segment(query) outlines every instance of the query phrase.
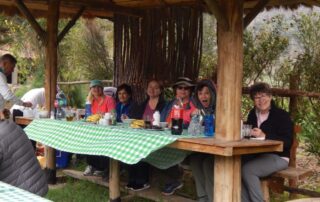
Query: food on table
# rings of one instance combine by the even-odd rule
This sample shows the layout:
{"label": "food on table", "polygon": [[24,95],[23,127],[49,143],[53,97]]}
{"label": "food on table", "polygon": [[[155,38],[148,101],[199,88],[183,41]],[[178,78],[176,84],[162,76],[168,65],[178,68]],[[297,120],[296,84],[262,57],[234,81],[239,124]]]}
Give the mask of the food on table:
{"label": "food on table", "polygon": [[130,125],[132,129],[133,128],[144,128],[144,120],[133,120]]}
{"label": "food on table", "polygon": [[88,122],[92,122],[96,123],[103,117],[99,114],[93,114],[95,115],[91,115],[87,117],[86,121]]}

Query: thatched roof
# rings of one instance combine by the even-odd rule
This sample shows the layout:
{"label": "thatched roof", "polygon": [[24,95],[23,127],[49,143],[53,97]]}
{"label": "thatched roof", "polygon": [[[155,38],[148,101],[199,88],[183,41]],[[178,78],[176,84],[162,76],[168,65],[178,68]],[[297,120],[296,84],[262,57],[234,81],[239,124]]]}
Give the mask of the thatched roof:
{"label": "thatched roof", "polygon": [[[112,18],[114,13],[119,13],[128,15],[139,16],[139,12],[143,9],[165,7],[175,5],[184,6],[192,6],[200,8],[198,9],[208,10],[203,0],[61,0],[60,9],[61,14],[59,15],[62,17],[70,17],[77,13],[80,8],[85,6],[85,10],[82,16],[87,18],[93,17]],[[320,0],[269,0],[269,1],[266,7],[269,8],[282,6],[291,8],[295,8],[300,5],[311,6],[320,6]],[[22,0],[35,17],[46,17],[48,8],[48,0]],[[15,7],[15,0],[0,0],[0,12],[4,12],[5,14],[10,15],[20,14],[19,10]],[[255,6],[260,0],[244,0],[244,8],[246,12],[255,7]]]}

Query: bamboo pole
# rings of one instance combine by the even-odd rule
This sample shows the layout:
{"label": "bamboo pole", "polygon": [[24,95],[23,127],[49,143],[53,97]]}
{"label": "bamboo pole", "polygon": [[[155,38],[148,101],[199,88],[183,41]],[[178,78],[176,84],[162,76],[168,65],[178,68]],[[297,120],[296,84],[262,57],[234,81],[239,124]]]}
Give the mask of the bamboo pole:
{"label": "bamboo pole", "polygon": [[[47,23],[48,42],[45,47],[46,53],[45,82],[46,106],[46,108],[50,111],[54,109],[54,102],[56,95],[57,73],[57,50],[58,42],[57,38],[58,34],[59,9],[60,0],[49,0]],[[56,175],[55,154],[55,150],[52,148],[46,147],[46,170],[49,176],[48,183],[55,184],[56,182]]]}
{"label": "bamboo pole", "polygon": [[[218,96],[216,111],[216,133],[215,138],[219,140],[229,141],[232,140],[240,140],[240,119],[242,87],[243,53],[243,0],[219,0],[221,12],[225,14],[226,16],[229,27],[228,29],[221,25],[219,21],[217,23],[218,58],[217,81],[218,85],[217,92],[217,98]],[[240,156],[226,157],[216,156],[214,166],[214,201],[241,202],[241,178],[240,174],[241,164]]]}

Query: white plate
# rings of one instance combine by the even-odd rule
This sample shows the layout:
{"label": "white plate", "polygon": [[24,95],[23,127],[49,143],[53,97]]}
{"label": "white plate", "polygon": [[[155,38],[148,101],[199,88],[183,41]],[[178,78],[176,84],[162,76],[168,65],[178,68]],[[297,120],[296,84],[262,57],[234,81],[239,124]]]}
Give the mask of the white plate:
{"label": "white plate", "polygon": [[265,140],[265,137],[256,137],[254,138],[249,138],[252,140]]}

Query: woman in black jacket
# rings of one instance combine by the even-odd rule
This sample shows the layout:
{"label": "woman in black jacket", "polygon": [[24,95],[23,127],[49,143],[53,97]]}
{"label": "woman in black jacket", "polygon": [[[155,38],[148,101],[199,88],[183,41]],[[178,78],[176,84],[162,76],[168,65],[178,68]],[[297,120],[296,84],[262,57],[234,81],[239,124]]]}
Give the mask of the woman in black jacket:
{"label": "woman in black jacket", "polygon": [[293,124],[292,120],[287,112],[275,106],[274,102],[272,99],[271,90],[269,85],[265,83],[257,83],[250,87],[250,96],[254,103],[254,108],[249,113],[247,123],[254,126],[249,135],[262,139],[278,140],[283,142],[284,147],[283,152],[265,153],[243,157],[242,174],[242,202],[248,202],[263,201],[263,196],[260,184],[260,179],[280,170],[286,169],[288,166],[290,154],[290,149],[292,144]]}
{"label": "woman in black jacket", "polygon": [[[163,97],[163,87],[158,80],[152,79],[154,80],[149,81],[147,87],[146,93],[148,98],[143,102],[139,104],[132,106],[128,116],[131,118],[138,119],[151,120],[155,111],[159,111],[161,113],[166,103]],[[126,188],[135,191],[140,191],[146,189],[150,187],[149,180],[149,165],[144,162],[140,162],[129,166],[129,181]]]}

